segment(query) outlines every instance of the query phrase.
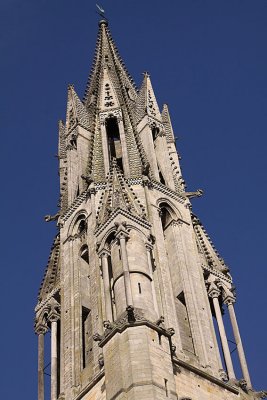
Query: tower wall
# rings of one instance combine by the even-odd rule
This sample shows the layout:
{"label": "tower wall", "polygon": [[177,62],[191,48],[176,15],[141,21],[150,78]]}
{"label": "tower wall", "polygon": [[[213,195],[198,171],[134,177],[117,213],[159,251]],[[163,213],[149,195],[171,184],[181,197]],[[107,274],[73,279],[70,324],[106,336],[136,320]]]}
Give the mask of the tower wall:
{"label": "tower wall", "polygon": [[[38,400],[44,400],[44,335],[51,330],[51,400],[164,400],[168,398],[175,400],[241,400],[263,398],[264,393],[255,393],[252,387],[234,309],[235,293],[229,269],[219,255],[199,219],[193,214],[190,199],[201,196],[202,191],[186,192],[175,147],[174,135],[167,106],[160,112],[149,76],[145,73],[143,82],[138,92],[122,61],[107,26],[107,20],[100,21],[95,61],[84,103],[79,98],[72,85],[68,89],[68,98],[66,124],[60,123],[59,133],[60,195],[60,211],[53,216],[46,216],[46,221],[57,220],[58,229],[38,298],[35,327],[39,342],[38,359]],[[222,315],[228,310],[231,320],[242,372],[242,379],[236,378]],[[213,319],[217,325],[220,339],[216,337]]]}

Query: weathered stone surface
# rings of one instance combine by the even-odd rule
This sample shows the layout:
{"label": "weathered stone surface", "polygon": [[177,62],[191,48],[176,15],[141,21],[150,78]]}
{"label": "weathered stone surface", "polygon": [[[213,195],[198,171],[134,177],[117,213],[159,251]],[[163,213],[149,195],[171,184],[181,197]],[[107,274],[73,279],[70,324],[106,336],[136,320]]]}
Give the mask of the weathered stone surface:
{"label": "weathered stone surface", "polygon": [[[53,246],[36,308],[36,332],[39,336],[39,400],[44,400],[43,367],[43,335],[52,327],[52,400],[160,400],[167,399],[216,400],[253,399],[263,395],[252,391],[247,365],[234,310],[235,293],[228,268],[217,252],[199,219],[192,213],[189,199],[202,193],[198,191],[186,192],[175,144],[175,139],[167,106],[160,113],[150,79],[146,73],[139,95],[118,53],[107,26],[107,21],[103,20],[100,25],[93,71],[83,104],[71,86],[69,87],[66,123],[59,126],[59,141],[60,211],[53,217],[48,216],[46,220],[57,220],[59,231]],[[231,367],[231,357],[223,324],[221,308],[224,302],[229,309],[245,381],[237,382]],[[222,339],[228,371],[224,371],[213,321],[214,310],[219,322],[219,332]]]}

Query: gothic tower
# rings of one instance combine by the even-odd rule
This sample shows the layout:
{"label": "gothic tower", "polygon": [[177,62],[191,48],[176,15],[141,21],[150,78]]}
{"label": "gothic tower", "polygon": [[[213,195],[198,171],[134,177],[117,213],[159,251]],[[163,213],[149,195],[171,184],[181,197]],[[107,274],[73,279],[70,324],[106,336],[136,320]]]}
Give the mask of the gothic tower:
{"label": "gothic tower", "polygon": [[[45,220],[57,220],[58,232],[53,243],[47,267],[38,297],[35,328],[38,338],[38,400],[49,399],[44,393],[44,352],[45,334],[51,330],[51,400],[161,400],[165,399],[222,400],[264,398],[265,392],[255,393],[252,388],[234,309],[235,293],[229,269],[217,252],[199,219],[192,211],[190,198],[201,195],[201,191],[187,192],[181,172],[174,134],[167,105],[160,112],[149,75],[145,73],[141,88],[137,89],[120,56],[110,33],[107,20],[101,20],[92,70],[83,101],[79,99],[73,86],[68,87],[66,122],[59,122],[59,142],[60,210],[54,217],[47,216]],[[229,312],[243,376],[241,380],[236,379],[222,314]]]}

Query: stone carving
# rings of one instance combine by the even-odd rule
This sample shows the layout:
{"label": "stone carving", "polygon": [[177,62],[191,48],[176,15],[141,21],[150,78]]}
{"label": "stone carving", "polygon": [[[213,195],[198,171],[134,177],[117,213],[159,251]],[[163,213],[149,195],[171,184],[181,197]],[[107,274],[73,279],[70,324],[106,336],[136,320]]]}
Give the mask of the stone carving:
{"label": "stone carving", "polygon": [[93,340],[97,342],[98,342],[102,341],[104,337],[98,333],[97,333],[93,335]]}
{"label": "stone carving", "polygon": [[101,112],[99,115],[101,125],[105,125],[108,118],[115,117],[116,117],[118,123],[120,123],[122,120],[122,112],[120,108],[116,109],[114,109],[109,111]]}
{"label": "stone carving", "polygon": [[46,222],[55,221],[57,221],[61,214],[60,212],[55,213],[57,214],[51,215],[45,215],[44,219],[45,219]]}
{"label": "stone carving", "polygon": [[92,175],[81,175],[81,178],[85,181],[89,188],[89,185],[93,182],[93,178]]}
{"label": "stone carving", "polygon": [[114,105],[113,96],[112,96],[110,91],[110,87],[109,83],[106,83],[105,86],[105,102],[104,106],[108,108],[113,106]]}
{"label": "stone carving", "polygon": [[228,377],[226,372],[224,371],[226,370],[221,369],[220,371],[219,369],[219,374],[221,378],[224,382],[227,382],[228,381]]}
{"label": "stone carving", "polygon": [[50,322],[53,322],[58,320],[59,318],[60,320],[60,304],[56,301],[54,297],[52,297],[49,302],[48,304],[49,310],[48,317],[47,317]]}
{"label": "stone carving", "polygon": [[98,358],[98,361],[100,369],[104,367],[104,358],[102,353],[101,353]]}
{"label": "stone carving", "polygon": [[164,322],[164,318],[162,315],[155,323],[156,325],[160,327],[165,328]]}
{"label": "stone carving", "polygon": [[107,336],[112,330],[115,326],[114,324],[109,321],[105,321],[104,320],[103,325],[105,329],[104,336]]}
{"label": "stone carving", "polygon": [[35,332],[38,336],[40,334],[44,334],[48,331],[48,327],[47,324],[40,322],[37,321],[35,327]]}
{"label": "stone carving", "polygon": [[196,197],[201,197],[203,194],[204,193],[202,189],[198,189],[197,191],[193,192],[185,192],[184,195],[186,197],[189,199]]}
{"label": "stone carving", "polygon": [[128,322],[131,323],[135,322],[136,320],[137,315],[136,315],[134,311],[134,307],[132,306],[128,306],[126,309],[127,312]]}
{"label": "stone carving", "polygon": [[176,333],[175,332],[174,328],[170,328],[166,329],[166,332],[171,336],[172,336]]}

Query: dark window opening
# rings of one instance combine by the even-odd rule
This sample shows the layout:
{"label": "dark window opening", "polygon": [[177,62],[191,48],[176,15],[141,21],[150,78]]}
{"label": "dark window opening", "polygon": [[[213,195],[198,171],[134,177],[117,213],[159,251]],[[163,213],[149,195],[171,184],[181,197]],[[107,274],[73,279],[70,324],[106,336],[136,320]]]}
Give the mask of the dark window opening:
{"label": "dark window opening", "polygon": [[159,132],[159,128],[157,127],[152,127],[152,130],[151,128],[153,140],[154,142],[155,140],[156,139]]}
{"label": "dark window opening", "polygon": [[166,397],[170,397],[168,395],[168,380],[166,379],[164,379],[165,387],[165,391]]}
{"label": "dark window opening", "polygon": [[91,361],[92,363],[92,349],[93,345],[92,332],[92,321],[91,314],[90,310],[85,307],[82,307],[82,360],[83,368],[85,368]]}
{"label": "dark window opening", "polygon": [[79,234],[85,231],[86,231],[87,227],[87,224],[85,219],[82,219],[79,223],[78,228],[78,232]]}
{"label": "dark window opening", "polygon": [[118,123],[116,117],[109,117],[106,121],[106,128],[108,144],[110,162],[114,158],[116,158],[118,166],[122,169],[123,169],[122,160],[122,148],[120,139],[120,135]]}
{"label": "dark window opening", "polygon": [[162,184],[166,185],[165,179],[164,178],[161,172],[162,171],[159,171],[159,175],[160,181]]}
{"label": "dark window opening", "polygon": [[163,230],[165,230],[169,225],[172,220],[172,217],[169,211],[164,207],[165,208],[161,208],[161,219]]}
{"label": "dark window opening", "polygon": [[195,350],[190,323],[188,313],[185,296],[183,291],[176,297],[175,301],[177,314],[179,318],[178,323],[179,321],[179,326],[180,330],[182,346],[185,351],[190,353],[191,354],[195,354]]}
{"label": "dark window opening", "polygon": [[159,345],[162,345],[162,336],[159,332],[158,335]]}
{"label": "dark window opening", "polygon": [[86,245],[82,246],[82,247],[80,251],[80,256],[88,265],[89,263],[89,254],[88,247],[89,246]]}
{"label": "dark window opening", "polygon": [[138,286],[139,294],[143,293],[142,292],[141,287],[141,283],[138,283]]}

